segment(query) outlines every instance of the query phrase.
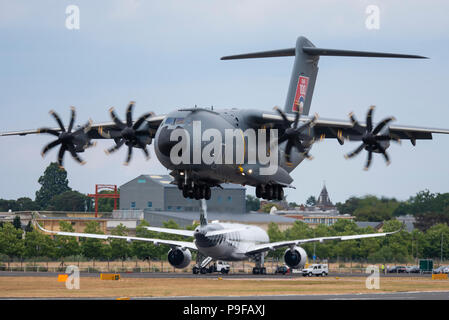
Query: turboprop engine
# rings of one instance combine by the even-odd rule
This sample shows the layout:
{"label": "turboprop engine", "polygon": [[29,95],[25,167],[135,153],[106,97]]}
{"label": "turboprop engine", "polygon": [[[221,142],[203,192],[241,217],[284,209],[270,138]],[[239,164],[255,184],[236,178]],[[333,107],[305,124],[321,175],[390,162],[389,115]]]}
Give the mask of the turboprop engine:
{"label": "turboprop engine", "polygon": [[191,260],[191,253],[188,249],[174,248],[176,249],[171,249],[168,253],[168,260],[171,265],[176,268],[180,268],[181,269],[186,267],[190,264]]}
{"label": "turboprop engine", "polygon": [[290,268],[295,269],[302,269],[305,265],[307,257],[307,253],[306,252],[303,248],[294,246],[295,247],[287,249],[284,254],[284,260],[285,262]]}

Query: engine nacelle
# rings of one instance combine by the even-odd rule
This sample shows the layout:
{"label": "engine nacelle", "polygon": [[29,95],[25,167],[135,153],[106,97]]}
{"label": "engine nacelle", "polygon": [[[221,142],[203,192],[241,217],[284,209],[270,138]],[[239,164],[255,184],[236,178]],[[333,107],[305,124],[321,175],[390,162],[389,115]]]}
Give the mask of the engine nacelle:
{"label": "engine nacelle", "polygon": [[188,249],[174,248],[176,249],[171,249],[168,253],[168,260],[171,265],[176,268],[184,268],[188,266],[190,264],[191,260],[191,253]]}
{"label": "engine nacelle", "polygon": [[287,266],[288,265],[290,268],[295,269],[301,269],[305,266],[307,257],[307,253],[306,252],[303,248],[295,246],[293,249],[287,249],[284,254],[284,260]]}

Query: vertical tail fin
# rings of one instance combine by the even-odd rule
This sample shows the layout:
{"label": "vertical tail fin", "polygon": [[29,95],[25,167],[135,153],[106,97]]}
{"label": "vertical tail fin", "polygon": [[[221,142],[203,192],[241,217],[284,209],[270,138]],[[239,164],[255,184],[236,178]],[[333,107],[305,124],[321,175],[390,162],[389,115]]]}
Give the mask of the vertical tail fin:
{"label": "vertical tail fin", "polygon": [[316,47],[306,38],[301,36],[297,40],[294,54],[295,58],[285,105],[284,108],[284,112],[288,113],[297,112],[304,115],[308,115],[310,108],[315,84],[318,72],[318,67],[319,55],[311,55],[303,51],[304,47],[312,48]]}
{"label": "vertical tail fin", "polygon": [[284,109],[286,113],[299,112],[304,115],[309,114],[313,93],[318,71],[318,62],[320,56],[366,57],[389,58],[412,58],[425,59],[426,57],[415,55],[387,53],[359,51],[332,49],[316,48],[306,37],[300,36],[297,39],[295,48],[268,51],[244,54],[222,57],[221,60],[256,58],[281,57],[288,56],[295,56],[295,59]]}

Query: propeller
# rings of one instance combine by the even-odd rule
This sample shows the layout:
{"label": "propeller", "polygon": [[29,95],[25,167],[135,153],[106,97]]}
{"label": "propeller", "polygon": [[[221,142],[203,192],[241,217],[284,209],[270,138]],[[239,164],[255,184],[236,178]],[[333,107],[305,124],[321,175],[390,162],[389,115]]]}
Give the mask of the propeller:
{"label": "propeller", "polygon": [[110,115],[118,130],[112,130],[107,133],[105,133],[100,127],[98,132],[105,138],[112,138],[116,141],[116,145],[104,151],[108,154],[115,152],[125,144],[128,146],[128,152],[126,162],[123,164],[128,165],[132,156],[132,151],[134,147],[142,149],[147,160],[151,157],[142,139],[149,134],[148,130],[138,130],[138,129],[146,119],[154,115],[154,113],[150,112],[143,115],[133,124],[132,116],[132,112],[135,102],[130,102],[126,111],[126,122],[124,123],[119,119],[115,112],[113,107],[109,109]]}
{"label": "propeller", "polygon": [[[68,128],[66,129],[61,119],[57,113],[52,110],[49,112],[54,118],[61,129],[42,128],[38,129],[38,133],[47,133],[55,136],[58,138],[51,142],[44,147],[41,153],[42,157],[50,150],[59,145],[61,145],[58,153],[58,164],[60,168],[63,168],[63,160],[65,152],[69,151],[72,157],[79,163],[83,165],[87,163],[79,157],[77,153],[83,151],[87,148],[94,145],[89,140],[87,133],[91,128],[92,122],[91,120],[83,126],[72,132],[75,120],[76,112],[74,107],[71,107],[71,116]],[[77,151],[76,145],[82,145],[82,151]]]}
{"label": "propeller", "polygon": [[316,113],[313,118],[309,120],[300,126],[298,126],[300,114],[299,112],[296,112],[295,118],[292,126],[285,113],[277,107],[274,108],[282,117],[285,130],[283,134],[279,139],[278,144],[280,144],[285,141],[287,141],[285,152],[285,157],[287,162],[290,162],[290,156],[292,148],[295,147],[299,152],[304,154],[310,161],[313,157],[308,154],[307,147],[303,142],[309,142],[315,139],[308,134],[304,132],[309,129],[312,128],[319,116]]}
{"label": "propeller", "polygon": [[393,141],[400,142],[400,140],[391,136],[388,134],[379,134],[381,130],[385,128],[389,122],[393,121],[396,119],[393,117],[386,118],[380,122],[373,129],[372,117],[375,107],[371,106],[367,114],[366,121],[366,127],[362,127],[358,122],[351,111],[349,115],[350,119],[352,123],[353,127],[352,129],[356,131],[358,135],[354,136],[361,140],[362,144],[356,149],[352,152],[345,155],[346,159],[352,158],[358,154],[364,149],[368,152],[367,161],[364,169],[367,170],[371,164],[373,152],[381,153],[384,157],[384,158],[388,166],[390,164],[390,160],[385,148],[381,144],[381,142],[393,140]]}

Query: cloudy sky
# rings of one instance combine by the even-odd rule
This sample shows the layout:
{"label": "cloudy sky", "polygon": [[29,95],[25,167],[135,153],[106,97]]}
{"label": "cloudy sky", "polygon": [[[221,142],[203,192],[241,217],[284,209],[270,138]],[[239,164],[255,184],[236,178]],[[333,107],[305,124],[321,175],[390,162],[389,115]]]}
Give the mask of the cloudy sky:
{"label": "cloudy sky", "polygon": [[[370,104],[376,105],[375,122],[393,114],[399,124],[444,128],[449,128],[448,84],[449,80],[449,3],[445,1],[367,1],[229,0],[225,1],[203,0],[172,0],[46,1],[0,0],[0,131],[22,130],[55,125],[47,111],[54,109],[67,123],[70,113],[69,105],[76,106],[78,123],[83,123],[90,117],[96,122],[109,121],[108,109],[114,105],[123,118],[127,102],[136,101],[135,116],[151,110],[160,115],[180,107],[204,106],[269,109],[284,104],[293,62],[293,57],[232,61],[219,61],[220,56],[233,54],[293,47],[298,36],[305,35],[318,47],[407,53],[428,56],[430,60],[410,60],[322,57],[311,110],[326,118],[346,119],[350,110],[363,120]],[[324,180],[333,202],[342,201],[353,195],[360,196],[368,194],[405,199],[426,188],[433,192],[449,192],[449,135],[435,135],[432,141],[418,141],[416,148],[406,141],[388,149],[393,164],[387,167],[382,157],[377,154],[369,171],[363,171],[365,153],[346,161],[342,155],[357,147],[358,143],[346,143],[343,147],[333,140],[325,141],[314,146],[311,153],[315,158],[302,163],[292,174],[296,189],[287,191],[289,201],[304,202],[307,197],[319,194]],[[51,135],[0,138],[0,198],[13,199],[23,196],[34,197],[39,185],[37,181],[47,165],[57,157],[57,150],[51,151],[44,160],[40,155],[41,148],[51,140]],[[97,146],[81,155],[88,163],[81,167],[67,155],[65,163],[71,187],[84,193],[93,192],[95,183],[122,184],[144,173],[167,173],[153,154],[151,161],[145,161],[141,152],[136,151],[130,167],[122,166],[126,156],[125,149],[107,157],[103,150],[112,145],[112,141],[101,141]],[[80,30],[69,30],[66,26],[66,7],[75,4],[80,10]],[[379,29],[368,29],[366,9],[370,4],[379,7]]]}

